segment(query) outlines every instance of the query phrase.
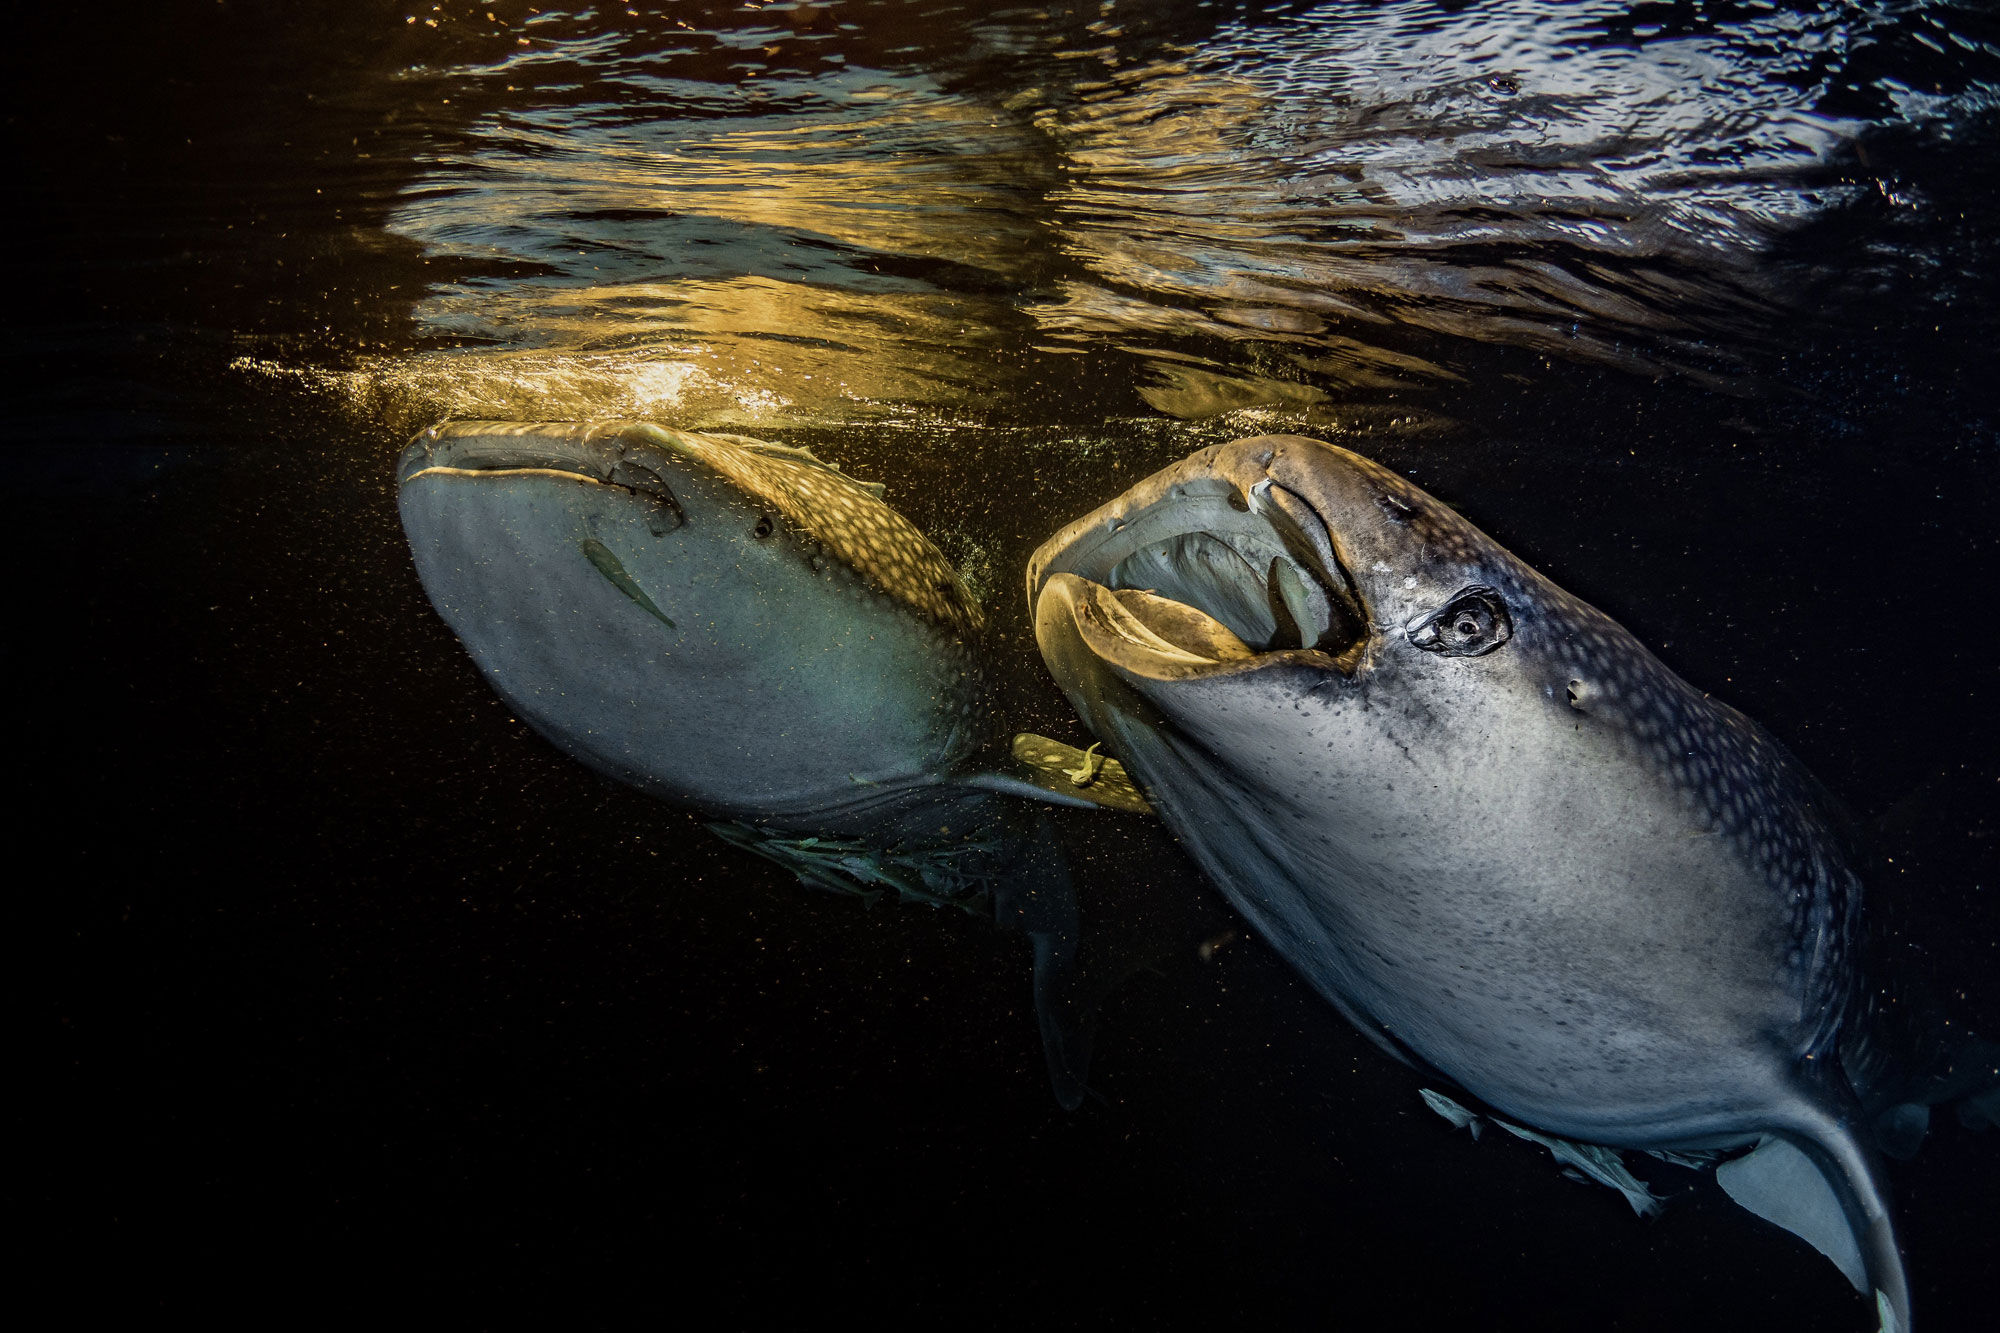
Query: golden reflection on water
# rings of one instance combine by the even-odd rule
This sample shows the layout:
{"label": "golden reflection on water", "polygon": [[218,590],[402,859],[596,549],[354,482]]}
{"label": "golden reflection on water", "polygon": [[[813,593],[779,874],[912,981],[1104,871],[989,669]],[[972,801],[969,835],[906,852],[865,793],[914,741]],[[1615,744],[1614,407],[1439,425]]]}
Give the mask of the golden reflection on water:
{"label": "golden reflection on water", "polygon": [[1153,308],[1149,330],[1309,345],[1331,328],[1370,338],[1399,327],[1644,365],[1711,326],[1766,309],[1758,266],[1766,240],[1818,212],[1833,196],[1814,179],[1856,128],[1814,112],[1814,90],[1789,83],[1780,62],[1745,58],[1755,43],[1706,37],[1633,49],[1582,44],[1560,14],[1533,23],[1471,12],[1398,28],[1412,6],[1385,6],[1375,14],[1218,35],[1194,62],[1180,58],[1120,69],[1039,117],[1070,166],[1056,200],[1065,247],[1104,281],[1069,283],[1037,316],[1079,336],[1131,326],[1137,290]]}
{"label": "golden reflection on water", "polygon": [[1855,128],[1821,114],[1802,62],[1820,33],[1797,15],[1750,16],[1731,29],[1628,46],[1594,39],[1606,5],[1532,5],[1448,13],[1409,1],[1220,24],[1184,43],[1128,44],[1109,26],[1102,45],[1049,45],[1033,26],[968,20],[958,40],[980,50],[977,78],[945,23],[906,49],[823,15],[813,26],[815,59],[776,69],[739,57],[753,33],[712,33],[684,51],[589,37],[464,72],[508,89],[409,189],[390,226],[455,271],[415,311],[430,347],[363,367],[356,391],[404,422],[446,416],[656,416],[691,426],[865,420],[901,413],[977,415],[1061,378],[1074,353],[1123,361],[1132,392],[1155,410],[1194,420],[1249,407],[1316,416],[1457,380],[1468,346],[1501,344],[1641,369],[1721,370],[1777,318],[1763,255],[1770,239],[1812,216],[1839,192],[1822,177]]}
{"label": "golden reflection on water", "polygon": [[827,80],[833,105],[798,116],[621,125],[580,135],[573,124],[503,124],[439,170],[455,184],[413,197],[394,224],[438,253],[475,254],[500,272],[443,286],[418,307],[420,321],[462,344],[366,367],[368,396],[400,405],[399,419],[485,414],[534,417],[661,416],[696,425],[867,419],[890,411],[937,410],[996,395],[1005,380],[997,345],[1024,322],[998,291],[1035,267],[1038,239],[1023,200],[1036,169],[1021,133],[1001,127],[990,109],[941,93],[923,81],[861,71]]}

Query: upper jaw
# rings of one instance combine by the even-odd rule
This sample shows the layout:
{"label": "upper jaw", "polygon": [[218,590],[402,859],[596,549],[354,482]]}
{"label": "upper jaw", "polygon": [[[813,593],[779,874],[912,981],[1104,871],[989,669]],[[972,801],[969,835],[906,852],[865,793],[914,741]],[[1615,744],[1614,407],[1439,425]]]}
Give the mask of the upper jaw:
{"label": "upper jaw", "polygon": [[559,473],[578,481],[618,487],[652,497],[679,514],[680,504],[667,480],[679,461],[653,441],[658,433],[636,423],[526,423],[465,421],[445,423],[418,434],[404,450],[398,466],[398,486],[436,468],[456,473],[537,471]]}
{"label": "upper jaw", "polygon": [[1032,555],[1027,571],[1027,597],[1032,608],[1049,577],[1056,573],[1070,573],[1102,582],[1113,566],[1137,547],[1186,528],[1185,515],[1175,513],[1176,506],[1190,502],[1211,508],[1242,492],[1230,477],[1213,474],[1206,465],[1218,451],[1211,447],[1144,480],[1091,513],[1073,521],[1045,541]]}
{"label": "upper jaw", "polygon": [[1036,551],[1027,574],[1031,607],[1063,585],[1056,600],[1081,618],[1077,631],[1093,650],[1151,676],[1241,670],[1281,654],[1353,674],[1370,640],[1368,608],[1341,558],[1337,541],[1310,504],[1269,477],[1255,453],[1224,446],[1197,454],[1065,528]]}

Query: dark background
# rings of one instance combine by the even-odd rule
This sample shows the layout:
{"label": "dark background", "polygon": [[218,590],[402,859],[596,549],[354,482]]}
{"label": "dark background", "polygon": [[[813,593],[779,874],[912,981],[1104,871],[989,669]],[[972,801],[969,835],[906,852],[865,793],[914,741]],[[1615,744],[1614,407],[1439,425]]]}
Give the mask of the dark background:
{"label": "dark background", "polygon": [[[392,102],[378,74],[408,63],[391,6],[161,4],[32,19],[7,58],[18,302],[9,326],[7,698],[18,715],[12,894],[22,916],[29,1279],[79,1319],[177,1314],[221,1325],[420,1320],[470,1327],[661,1318],[750,1326],[830,1316],[988,1326],[1339,1325],[1512,1328],[1864,1327],[1867,1315],[1825,1264],[1686,1176],[1666,1217],[1643,1225],[1609,1192],[1564,1184],[1539,1151],[1449,1134],[1391,1068],[1240,930],[1205,962],[1193,946],[1235,929],[1229,913],[1142,827],[1067,821],[1103,970],[1127,978],[1106,1009],[1092,1104],[1064,1116],[1045,1090],[1020,941],[967,918],[819,898],[708,840],[691,819],[580,771],[511,718],[428,609],[402,546],[389,483],[399,433],[228,370],[244,354],[321,367],[418,342],[409,308],[443,265],[380,227],[420,152],[453,127]],[[1842,213],[1790,244],[1882,271],[1877,295],[1809,297],[1784,365],[1793,392],[1740,403],[1691,382],[1569,367],[1559,385],[1502,376],[1537,363],[1497,349],[1479,433],[1443,453],[1392,440],[1382,452],[1528,556],[1778,732],[1853,807],[1895,950],[1991,1032],[2000,935],[1994,892],[1996,499],[1994,125],[1961,144],[1877,142],[1871,170],[1929,192],[1926,215]],[[1988,1304],[1996,1145],[1946,1122],[1918,1161],[1893,1171],[1918,1310],[1931,1329],[1973,1327]],[[1046,487],[941,431],[928,443],[983,480],[972,516],[1016,569],[1044,526],[1023,495]],[[1117,366],[1094,365],[1023,416],[1140,411]],[[852,446],[924,522],[932,459]],[[1124,483],[1082,471],[1047,516],[1081,513]],[[1131,449],[1125,480],[1189,447],[1184,437]],[[1023,712],[1060,724],[1049,690],[1022,674]],[[1026,652],[1018,609],[1001,627]]]}

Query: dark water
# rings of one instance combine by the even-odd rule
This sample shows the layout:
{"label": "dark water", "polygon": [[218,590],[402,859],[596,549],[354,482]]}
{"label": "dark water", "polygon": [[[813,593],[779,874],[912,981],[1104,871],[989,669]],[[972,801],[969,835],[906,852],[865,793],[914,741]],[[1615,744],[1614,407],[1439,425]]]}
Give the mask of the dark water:
{"label": "dark water", "polygon": [[[394,520],[391,464],[407,434],[444,416],[638,416],[807,444],[871,479],[966,566],[993,608],[1020,725],[1077,735],[1032,653],[1018,573],[1041,537],[1199,443],[1270,430],[1319,433],[1403,469],[1786,740],[1851,807],[1897,952],[1988,1032],[2000,1031],[1995,642],[2000,462],[2000,20],[1986,4],[862,4],[114,6],[28,22],[8,56],[19,300],[9,324],[10,695],[18,712],[15,901],[26,918],[31,1266],[79,1313],[181,1312],[232,1325],[417,1317],[454,1327],[672,1317],[751,1326],[850,1312],[892,1323],[1657,1329],[1869,1326],[1832,1267],[1687,1176],[1653,1224],[1523,1144],[1456,1137],[1140,823],[1068,819],[1096,968],[1127,978],[1106,1008],[1090,1105],[1064,1116],[1044,1086],[1020,940],[961,917],[812,896],[674,812],[576,769],[509,716],[424,601]],[[2000,1145],[1947,1123],[1894,1178],[1920,1319],[1970,1328],[1988,1311]]]}

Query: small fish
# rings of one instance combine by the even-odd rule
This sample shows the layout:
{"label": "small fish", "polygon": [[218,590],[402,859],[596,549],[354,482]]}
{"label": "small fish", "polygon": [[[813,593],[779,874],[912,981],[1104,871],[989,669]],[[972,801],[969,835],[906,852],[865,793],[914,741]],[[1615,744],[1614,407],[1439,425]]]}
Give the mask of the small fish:
{"label": "small fish", "polygon": [[580,544],[582,552],[589,561],[614,586],[647,612],[657,618],[668,628],[676,628],[673,620],[664,613],[632,578],[618,559],[605,545],[594,538],[586,538]]}

